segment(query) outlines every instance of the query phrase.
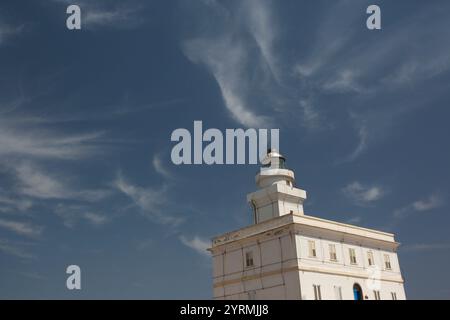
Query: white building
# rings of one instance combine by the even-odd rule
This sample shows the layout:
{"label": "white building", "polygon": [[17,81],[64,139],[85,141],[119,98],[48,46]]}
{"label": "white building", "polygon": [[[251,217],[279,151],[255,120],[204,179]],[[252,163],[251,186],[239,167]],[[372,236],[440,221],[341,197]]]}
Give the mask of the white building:
{"label": "white building", "polygon": [[284,167],[285,159],[278,152],[273,151],[268,153],[256,178],[259,190],[248,195],[247,199],[254,211],[254,224],[213,238],[210,250],[213,258],[213,294],[215,299],[389,299],[406,299],[402,277],[396,251],[399,245],[395,240],[393,234],[318,218],[303,214],[303,203],[306,199],[306,192],[295,187],[294,172]]}

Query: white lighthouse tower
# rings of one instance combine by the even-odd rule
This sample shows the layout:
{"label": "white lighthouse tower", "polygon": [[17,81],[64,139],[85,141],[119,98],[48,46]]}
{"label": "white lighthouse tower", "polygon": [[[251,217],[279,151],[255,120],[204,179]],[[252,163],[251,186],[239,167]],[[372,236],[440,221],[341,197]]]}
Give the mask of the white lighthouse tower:
{"label": "white lighthouse tower", "polygon": [[303,203],[306,198],[306,191],[294,187],[295,181],[294,172],[285,167],[285,158],[275,150],[269,150],[268,154],[262,161],[263,165],[260,171],[256,176],[256,183],[260,190],[247,195],[247,199],[253,208],[254,212],[254,219],[255,223],[263,222],[269,219],[287,214],[292,214],[303,215]]}
{"label": "white lighthouse tower", "polygon": [[294,173],[285,167],[285,158],[275,150],[270,150],[262,162],[261,170],[256,176],[256,184],[260,189],[246,196],[253,210],[254,224],[213,238],[211,250],[213,261],[213,295],[215,299],[352,299],[358,300],[405,299],[403,280],[396,251],[399,245],[395,240],[393,234],[318,218],[304,214],[303,204],[307,197],[305,191],[296,187]]}

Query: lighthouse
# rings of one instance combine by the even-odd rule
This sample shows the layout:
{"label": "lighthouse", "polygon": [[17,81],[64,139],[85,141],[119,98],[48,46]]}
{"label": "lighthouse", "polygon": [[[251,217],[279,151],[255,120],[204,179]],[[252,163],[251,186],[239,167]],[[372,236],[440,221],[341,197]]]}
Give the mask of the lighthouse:
{"label": "lighthouse", "polygon": [[294,172],[286,167],[285,162],[285,158],[275,150],[270,150],[262,161],[262,166],[259,173],[255,176],[256,184],[260,189],[255,192],[251,193],[247,196],[247,200],[253,209],[255,223],[259,223],[267,220],[287,214],[292,214],[303,215],[303,203],[306,199],[306,192],[295,187],[295,181]]}
{"label": "lighthouse", "polygon": [[213,238],[210,250],[213,262],[213,299],[244,299],[353,300],[402,300],[406,298],[397,252],[399,244],[395,239],[394,234],[329,220],[305,214],[303,205],[307,198],[306,191],[296,186],[294,171],[287,167],[286,158],[276,150],[271,149],[261,162],[261,167],[255,178],[257,190],[247,195],[247,200],[252,210],[253,224],[218,236]]}

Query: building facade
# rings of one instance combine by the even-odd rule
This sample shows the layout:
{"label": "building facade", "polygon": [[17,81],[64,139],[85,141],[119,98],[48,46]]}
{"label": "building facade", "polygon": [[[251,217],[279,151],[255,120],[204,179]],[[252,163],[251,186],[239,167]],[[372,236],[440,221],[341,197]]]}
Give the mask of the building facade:
{"label": "building facade", "polygon": [[295,187],[294,173],[285,167],[285,158],[275,151],[268,153],[256,178],[259,190],[248,195],[247,199],[253,209],[254,224],[213,238],[210,250],[213,260],[213,299],[285,299],[388,300],[406,299],[400,267],[396,251],[399,245],[395,240],[393,234],[318,218],[303,214],[303,203],[306,199],[306,192]]}

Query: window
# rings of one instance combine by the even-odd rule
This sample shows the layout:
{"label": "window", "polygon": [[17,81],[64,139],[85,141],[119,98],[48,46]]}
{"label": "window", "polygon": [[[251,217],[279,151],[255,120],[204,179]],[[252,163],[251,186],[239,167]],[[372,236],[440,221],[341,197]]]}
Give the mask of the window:
{"label": "window", "polygon": [[380,291],[375,290],[373,291],[375,299],[376,300],[381,300],[380,295]]}
{"label": "window", "polygon": [[395,292],[391,292],[392,300],[397,300],[397,297]]}
{"label": "window", "polygon": [[314,291],[314,296],[315,300],[322,300],[321,294],[321,290],[320,285],[313,285]]}
{"label": "window", "polygon": [[334,286],[334,288],[336,300],[342,300],[342,287],[338,286]]}
{"label": "window", "polygon": [[357,264],[356,255],[355,249],[351,248],[349,248],[350,263],[353,264]]}
{"label": "window", "polygon": [[250,267],[254,266],[253,256],[253,252],[251,251],[249,251],[245,253],[245,257],[246,263],[245,262],[246,267]]}
{"label": "window", "polygon": [[372,251],[368,251],[367,253],[368,265],[371,266],[374,264],[374,258],[373,253]]}
{"label": "window", "polygon": [[315,257],[313,258],[317,257],[316,250],[315,241],[310,240],[309,242],[308,240],[309,252],[309,256],[311,257]]}
{"label": "window", "polygon": [[329,244],[329,248],[330,260],[333,261],[337,261],[336,247],[335,244]]}
{"label": "window", "polygon": [[391,270],[391,266],[390,257],[388,254],[385,254],[384,257],[385,263],[385,267],[387,270]]}

